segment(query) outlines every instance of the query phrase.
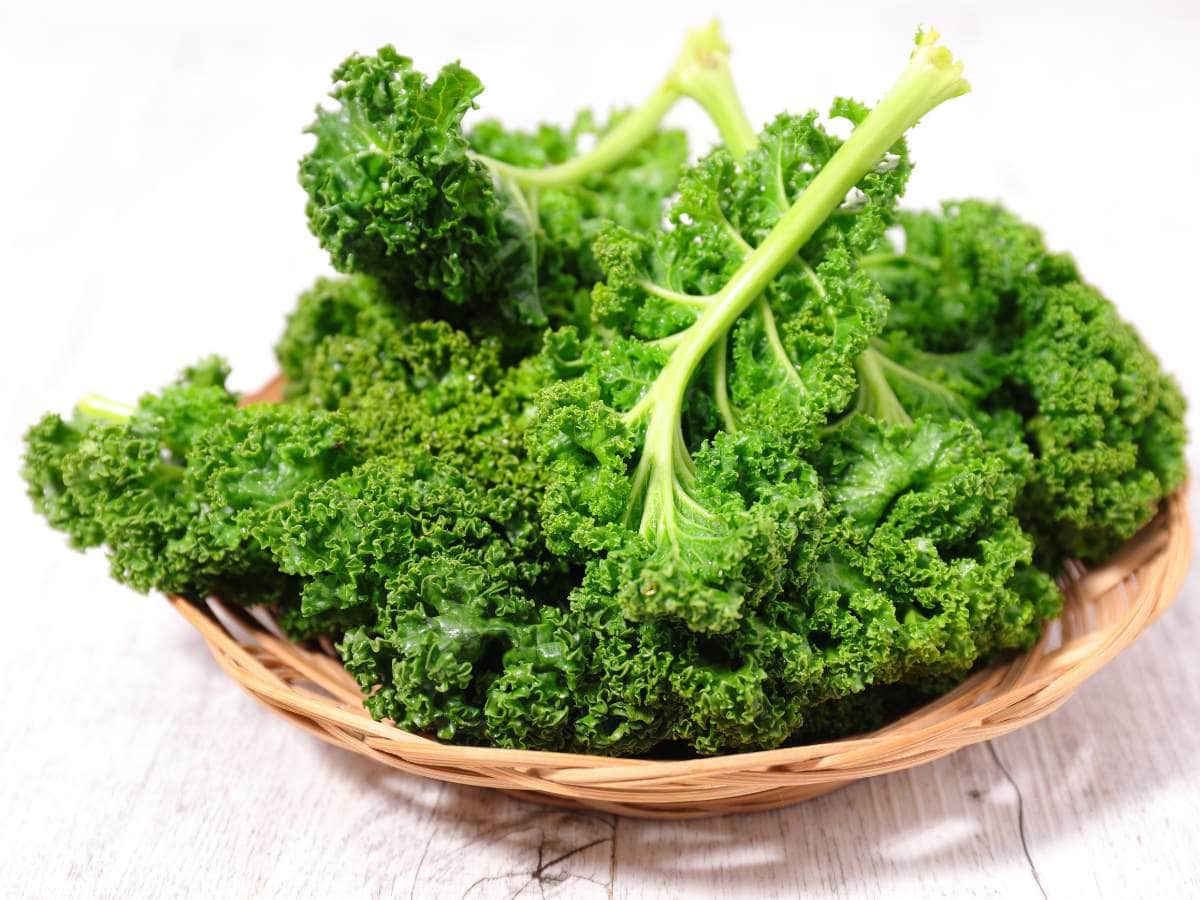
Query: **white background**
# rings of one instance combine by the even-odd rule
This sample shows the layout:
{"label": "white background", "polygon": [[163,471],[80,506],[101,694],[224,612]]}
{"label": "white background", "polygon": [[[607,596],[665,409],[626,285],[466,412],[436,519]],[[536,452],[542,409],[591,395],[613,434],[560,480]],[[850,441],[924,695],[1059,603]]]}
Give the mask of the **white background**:
{"label": "white background", "polygon": [[[329,751],[254,706],[218,673],[195,636],[164,605],[107,582],[102,558],[71,555],[30,511],[16,474],[20,432],[47,408],[65,411],[86,390],[131,399],[210,351],[231,359],[236,388],[253,388],[274,372],[271,348],[289,304],[327,263],[306,229],[294,163],[308,146],[301,132],[340,58],[390,41],[428,71],[459,57],[486,81],[481,111],[518,126],[639,101],[670,64],[684,29],[718,13],[734,49],[734,75],[753,119],[825,104],[838,92],[874,101],[900,69],[917,23],[934,23],[965,62],[975,91],[932,114],[913,136],[912,204],[968,195],[996,198],[1043,227],[1053,248],[1073,251],[1085,275],[1111,295],[1194,397],[1200,397],[1196,271],[1200,245],[1200,6],[1188,1],[1133,4],[955,3],[626,3],[221,3],[53,4],[43,13],[0,6],[0,416],[0,499],[7,633],[0,675],[0,895],[317,894],[511,895],[516,892],[638,896],[653,893],[995,893],[1064,896],[1083,883],[1085,893],[1185,895],[1200,889],[1193,851],[1200,837],[1195,646],[1200,637],[1191,582],[1179,606],[1062,712],[1029,730],[916,772],[865,784],[794,810],[715,823],[651,826],[600,819],[557,815],[471,791],[425,784]],[[598,845],[551,870],[591,866],[582,876],[528,880],[544,833],[567,849],[599,827]],[[997,770],[1002,757],[1023,794],[1025,849],[1017,843],[1016,790]],[[693,109],[673,115],[704,144],[713,134]]]}

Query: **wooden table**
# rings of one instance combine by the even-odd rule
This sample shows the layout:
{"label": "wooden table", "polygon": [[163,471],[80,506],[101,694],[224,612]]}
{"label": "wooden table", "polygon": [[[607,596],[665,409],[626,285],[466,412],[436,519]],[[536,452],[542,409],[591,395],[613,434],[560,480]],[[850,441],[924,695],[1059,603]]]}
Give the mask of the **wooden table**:
{"label": "wooden table", "polygon": [[[635,99],[695,10],[638,4],[578,32],[565,5],[513,26],[492,4],[472,11],[392,8],[390,23],[339,26],[296,2],[267,27],[186,28],[158,6],[158,28],[0,27],[0,68],[9,87],[0,168],[8,174],[0,240],[5,255],[5,323],[0,329],[0,521],[7,567],[0,705],[0,897],[776,897],[1200,897],[1200,599],[1194,575],[1176,607],[1060,711],[1030,728],[915,770],[869,781],[785,811],[688,823],[654,823],[544,809],[478,790],[418,780],[324,746],[258,707],[222,675],[195,634],[159,599],[138,597],[106,580],[102,558],[73,556],[29,511],[14,471],[20,432],[46,408],[64,409],[88,389],[130,399],[208,351],[227,353],[243,389],[262,382],[274,370],[269,347],[291,300],[325,264],[305,229],[292,164],[305,147],[298,131],[345,49],[397,40],[425,66],[459,56],[488,74],[490,110],[521,122],[592,99]],[[1098,4],[1083,23],[1028,0],[1004,5],[938,4],[923,10],[964,56],[977,91],[917,134],[914,203],[954,194],[1000,195],[1078,255],[1085,272],[1111,293],[1197,397],[1194,254],[1200,245],[1195,54],[1200,24],[1191,6],[1160,3],[1136,14]],[[788,24],[777,6],[743,4],[727,20],[741,84],[756,117],[824,101],[840,89],[869,95],[893,73],[915,22],[912,10],[840,4]],[[608,40],[648,65],[592,71],[590,49]],[[579,80],[538,76],[541,65],[582,73]],[[795,51],[788,34],[822,36]],[[634,11],[649,25],[629,33]]]}

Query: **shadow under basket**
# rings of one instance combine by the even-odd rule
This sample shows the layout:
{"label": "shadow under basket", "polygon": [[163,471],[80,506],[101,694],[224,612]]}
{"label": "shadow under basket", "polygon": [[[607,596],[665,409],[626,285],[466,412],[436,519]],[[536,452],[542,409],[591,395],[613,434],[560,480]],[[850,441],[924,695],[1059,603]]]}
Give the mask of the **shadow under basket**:
{"label": "shadow under basket", "polygon": [[[448,745],[371,719],[361,705],[361,692],[329,647],[310,649],[285,640],[266,615],[258,617],[211,600],[202,608],[175,597],[169,602],[203,637],[215,660],[243,689],[278,714],[321,739],[394,768],[425,777],[495,789],[536,802],[650,818],[693,818],[773,809],[821,795],[859,779],[913,767],[1017,729],[1054,711],[1088,678],[1128,646],[1175,600],[1189,567],[1192,542],[1184,487],[1164,501],[1159,515],[1101,567],[1088,570],[1070,563],[1060,581],[1065,596],[1062,617],[1048,624],[1037,646],[1008,662],[978,672],[953,691],[871,734],[824,743],[699,759],[664,761]],[[281,385],[277,379],[247,401],[277,401]]]}

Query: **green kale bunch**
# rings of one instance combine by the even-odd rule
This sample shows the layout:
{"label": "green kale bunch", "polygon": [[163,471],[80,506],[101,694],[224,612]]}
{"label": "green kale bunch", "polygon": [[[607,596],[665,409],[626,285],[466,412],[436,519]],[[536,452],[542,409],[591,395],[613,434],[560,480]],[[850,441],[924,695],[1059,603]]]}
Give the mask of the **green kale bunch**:
{"label": "green kale bunch", "polygon": [[[300,297],[275,350],[285,380],[284,403],[246,405],[227,388],[225,363],[208,358],[130,408],[89,396],[69,419],[49,414],[27,432],[24,474],[35,508],[77,548],[105,547],[114,577],[136,589],[268,607],[290,638],[333,645],[376,719],[457,743],[602,754],[717,753],[755,750],[871,729],[948,689],[990,660],[1033,644],[1062,603],[1054,578],[1066,558],[1101,559],[1145,524],[1184,477],[1183,395],[1130,327],[1066,256],[1048,252],[1039,231],[997,206],[967,199],[921,214],[899,205],[912,168],[904,136],[926,113],[968,90],[958,63],[924,31],[898,81],[874,108],[839,98],[827,113],[780,114],[756,134],[734,94],[725,44],[714,26],[691,33],[677,62],[644,105],[600,123],[584,113],[570,127],[511,132],[494,121],[463,125],[483,86],[458,63],[429,80],[392,48],[348,59],[335,73],[335,109],[319,109],[301,171],[311,227],[343,276],[320,279]],[[663,116],[684,95],[697,100],[718,124],[723,143],[689,167],[683,135],[662,127]]]}

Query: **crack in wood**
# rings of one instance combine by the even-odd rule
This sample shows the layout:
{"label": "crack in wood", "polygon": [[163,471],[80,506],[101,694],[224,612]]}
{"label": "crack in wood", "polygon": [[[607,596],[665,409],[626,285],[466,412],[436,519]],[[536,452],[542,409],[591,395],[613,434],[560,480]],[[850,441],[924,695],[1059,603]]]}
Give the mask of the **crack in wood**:
{"label": "crack in wood", "polygon": [[549,882],[557,884],[576,876],[566,873],[555,875],[548,875],[547,871],[558,864],[591,848],[612,840],[611,837],[599,838],[572,849],[549,860],[544,861],[547,839],[544,831],[539,841],[537,863],[529,878],[512,896],[515,900],[530,884],[537,883],[540,893],[545,897],[545,883]]}
{"label": "crack in wood", "polygon": [[1016,795],[1017,801],[1018,832],[1021,846],[1031,873],[1044,900],[1048,900],[1048,896],[1030,852],[1027,837],[1023,794],[1020,787],[1000,758],[993,742],[989,740],[984,743],[991,757]]}
{"label": "crack in wood", "polygon": [[533,873],[533,877],[541,879],[547,869],[563,861],[568,858],[600,844],[611,840],[611,838],[600,838],[569,851],[543,864],[540,860],[542,853],[542,848],[539,848],[539,864]]}
{"label": "crack in wood", "polygon": [[[615,842],[613,837],[598,838],[576,847],[547,860],[545,856],[549,838],[543,829],[539,834],[536,864],[525,880],[510,896],[510,900],[514,900],[521,895],[532,885],[536,884],[542,897],[546,897],[545,890],[546,884],[560,884],[572,879],[583,880],[601,887],[606,886],[593,878],[577,873],[552,873],[550,870],[571,858],[590,849],[606,842]],[[521,877],[525,872],[518,870],[491,876],[482,877],[471,883],[461,895],[464,900],[475,890],[487,883]],[[612,894],[612,883],[607,886],[610,898]],[[615,820],[612,824],[615,833]]]}
{"label": "crack in wood", "polygon": [[479,878],[466,888],[461,897],[464,900],[470,895],[473,890],[489,882],[506,880],[523,874],[518,871],[514,871],[491,876],[484,876]]}
{"label": "crack in wood", "polygon": [[[409,900],[415,900],[415,894],[421,870],[426,859],[431,845],[434,839],[436,833],[436,829],[430,827],[428,836],[418,862],[415,868],[409,896]],[[435,808],[440,803],[445,792],[446,782],[440,782],[434,804]]]}
{"label": "crack in wood", "polygon": [[617,834],[620,818],[614,815],[611,818],[610,824],[612,829],[611,842],[611,852],[609,873],[610,877],[608,889],[608,900],[613,900],[615,893],[615,887],[617,864]]}

